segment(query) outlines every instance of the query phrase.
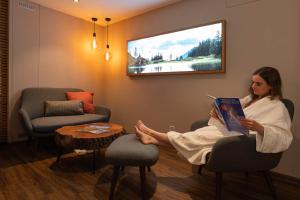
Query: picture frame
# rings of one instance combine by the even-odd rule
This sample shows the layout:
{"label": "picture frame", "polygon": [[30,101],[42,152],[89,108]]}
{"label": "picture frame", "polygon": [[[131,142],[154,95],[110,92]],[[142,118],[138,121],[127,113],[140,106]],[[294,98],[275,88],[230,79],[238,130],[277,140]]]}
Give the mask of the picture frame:
{"label": "picture frame", "polygon": [[212,22],[174,31],[154,35],[146,37],[133,39],[127,41],[127,75],[130,76],[158,75],[175,74],[204,74],[225,73],[226,65],[225,55],[226,55],[226,20],[220,20]]}

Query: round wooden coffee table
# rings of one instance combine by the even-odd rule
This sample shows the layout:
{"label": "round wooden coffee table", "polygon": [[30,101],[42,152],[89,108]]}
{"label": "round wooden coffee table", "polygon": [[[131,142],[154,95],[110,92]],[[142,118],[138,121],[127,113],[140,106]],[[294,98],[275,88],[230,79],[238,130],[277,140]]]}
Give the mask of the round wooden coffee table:
{"label": "round wooden coffee table", "polygon": [[[59,161],[64,149],[69,148],[78,149],[93,150],[93,170],[95,173],[96,155],[96,151],[101,148],[105,148],[115,139],[121,135],[126,133],[123,126],[113,123],[90,123],[92,124],[87,124],[71,126],[65,126],[56,130],[56,135],[55,139],[56,143],[59,147],[57,157],[57,163]],[[104,131],[101,133],[90,133],[94,130],[97,130],[97,127]]]}

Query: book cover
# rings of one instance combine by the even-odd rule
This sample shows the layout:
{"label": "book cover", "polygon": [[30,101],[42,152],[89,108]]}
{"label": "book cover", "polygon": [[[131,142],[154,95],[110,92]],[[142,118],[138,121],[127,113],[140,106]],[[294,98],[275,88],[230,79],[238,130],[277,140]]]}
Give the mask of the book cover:
{"label": "book cover", "polygon": [[245,117],[239,98],[216,98],[210,95],[209,96],[210,98],[214,98],[214,104],[216,108],[218,116],[224,123],[228,131],[234,131],[239,132],[245,134],[249,134],[249,130],[240,124],[240,119]]}

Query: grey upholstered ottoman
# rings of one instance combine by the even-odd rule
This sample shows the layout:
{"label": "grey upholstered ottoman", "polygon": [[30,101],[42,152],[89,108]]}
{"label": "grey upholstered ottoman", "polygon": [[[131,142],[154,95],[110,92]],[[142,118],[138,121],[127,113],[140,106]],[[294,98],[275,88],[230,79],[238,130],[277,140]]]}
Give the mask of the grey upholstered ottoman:
{"label": "grey upholstered ottoman", "polygon": [[150,170],[150,166],[155,164],[159,157],[159,150],[157,146],[151,144],[147,145],[142,144],[136,136],[135,134],[129,134],[120,137],[115,140],[111,144],[107,149],[105,155],[106,163],[114,165],[113,175],[111,184],[110,195],[110,200],[114,199],[113,198],[114,190],[118,179],[119,173],[120,168],[126,166],[138,166],[140,171],[141,185],[142,198],[145,199],[145,166]]}

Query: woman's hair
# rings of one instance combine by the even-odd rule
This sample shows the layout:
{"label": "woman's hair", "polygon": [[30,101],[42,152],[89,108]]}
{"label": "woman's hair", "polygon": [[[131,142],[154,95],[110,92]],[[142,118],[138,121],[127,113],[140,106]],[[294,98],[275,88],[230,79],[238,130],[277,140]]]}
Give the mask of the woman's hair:
{"label": "woman's hair", "polygon": [[[265,80],[268,85],[271,86],[271,89],[269,94],[267,94],[271,96],[271,99],[277,98],[281,99],[282,97],[282,92],[281,88],[282,84],[280,75],[278,70],[272,67],[261,67],[254,72],[253,75],[258,75]],[[253,93],[252,84],[250,84],[249,91],[252,97],[252,99],[256,99],[259,97]]]}

